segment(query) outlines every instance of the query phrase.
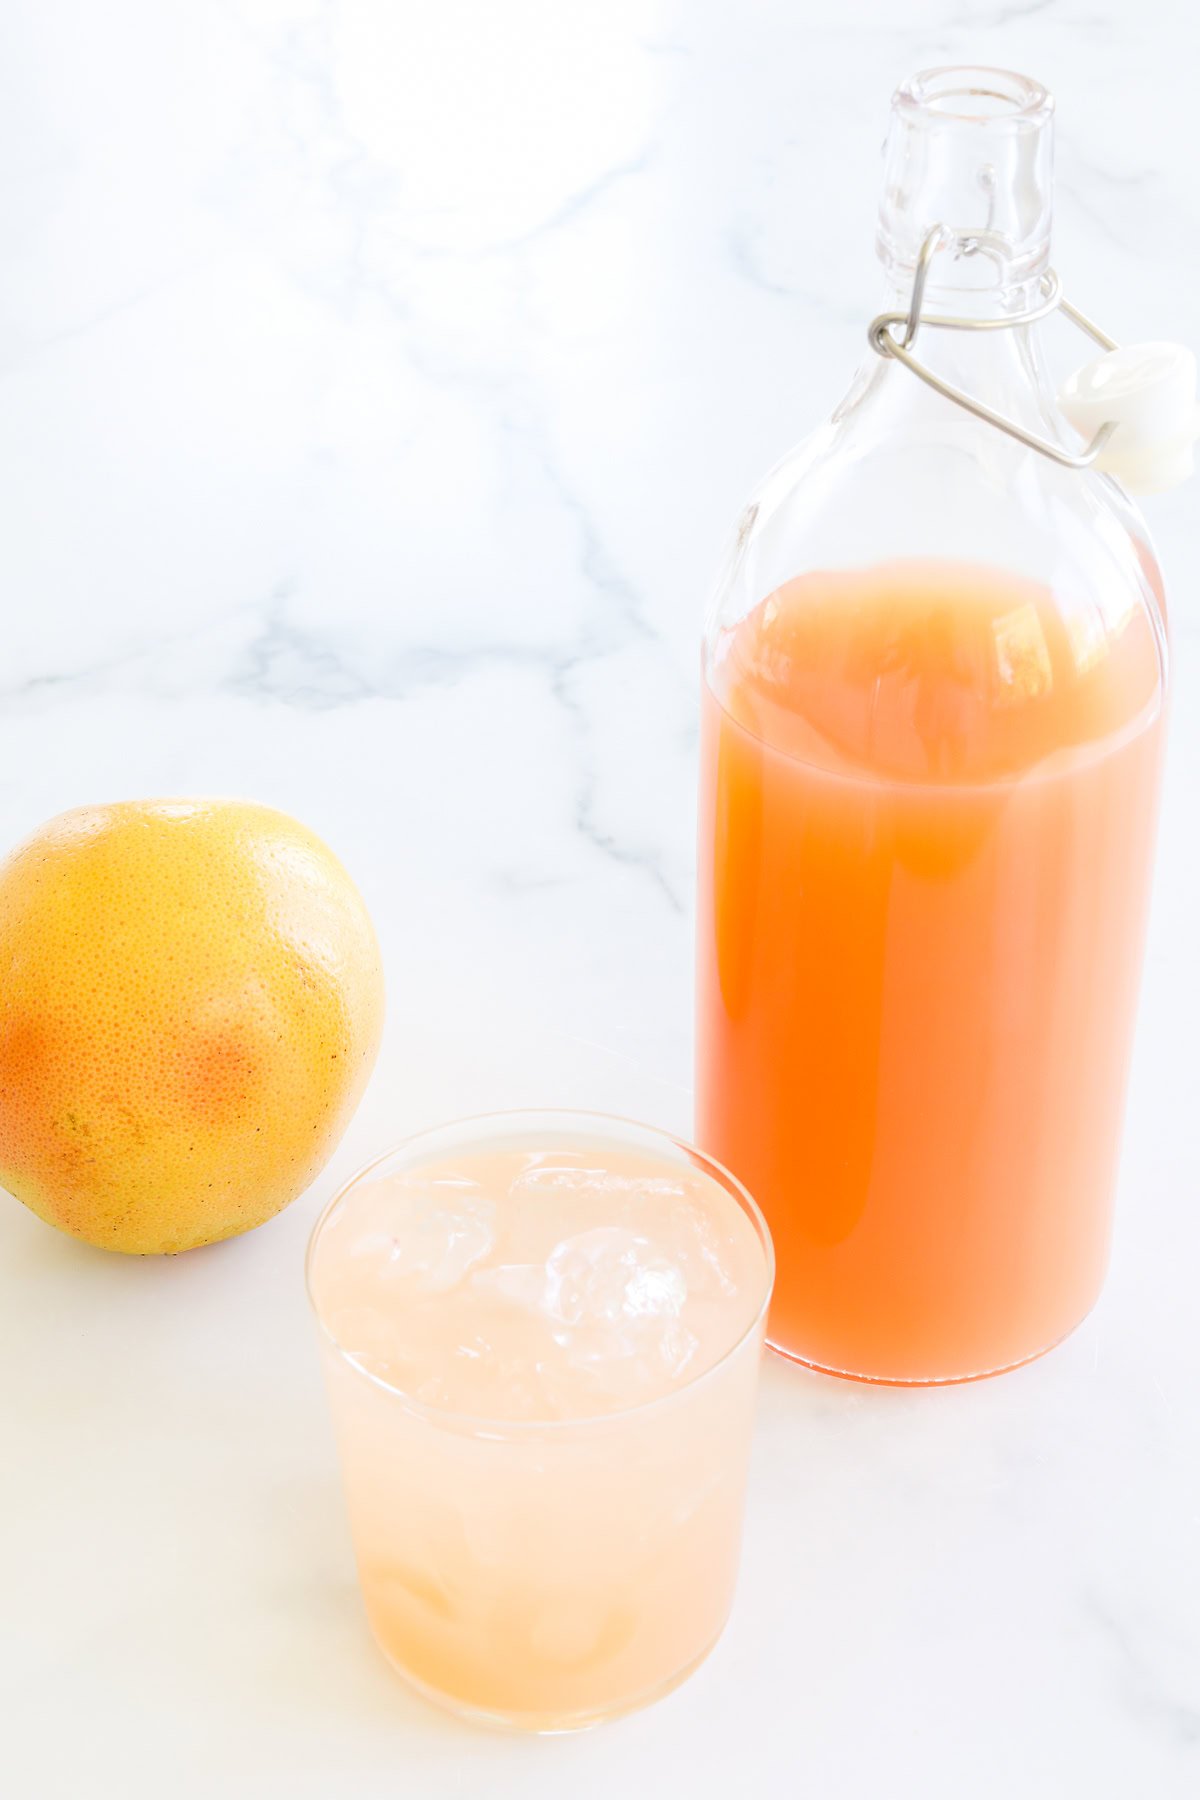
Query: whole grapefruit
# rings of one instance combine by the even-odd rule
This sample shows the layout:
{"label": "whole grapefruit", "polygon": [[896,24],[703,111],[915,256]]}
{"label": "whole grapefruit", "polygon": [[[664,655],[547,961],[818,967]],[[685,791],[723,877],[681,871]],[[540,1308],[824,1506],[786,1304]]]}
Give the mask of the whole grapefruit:
{"label": "whole grapefruit", "polygon": [[262,805],[220,800],[159,800],[80,808],[48,822],[0,864],[0,1183],[51,1224],[93,1244],[132,1254],[178,1252],[246,1231],[276,1214],[305,1189],[328,1160],[358,1103],[376,1058],[382,1023],[383,989],[379,949],[365,905],[345,871],[324,843],[296,820]]}

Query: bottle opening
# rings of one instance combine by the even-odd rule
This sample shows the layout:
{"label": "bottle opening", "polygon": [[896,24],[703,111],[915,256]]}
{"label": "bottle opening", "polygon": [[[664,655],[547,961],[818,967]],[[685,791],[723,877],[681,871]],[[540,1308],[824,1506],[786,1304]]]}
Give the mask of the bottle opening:
{"label": "bottle opening", "polygon": [[989,67],[946,67],[919,72],[897,90],[895,105],[966,122],[1035,121],[1053,108],[1052,96],[1037,81],[1015,72]]}
{"label": "bottle opening", "polygon": [[935,68],[917,73],[895,91],[885,153],[878,236],[879,251],[897,289],[910,285],[922,244],[933,227],[942,226],[948,248],[930,274],[930,288],[962,293],[1007,292],[1014,308],[1022,302],[1022,290],[1047,267],[1051,218],[1053,99],[1042,84],[1022,74],[984,66]]}

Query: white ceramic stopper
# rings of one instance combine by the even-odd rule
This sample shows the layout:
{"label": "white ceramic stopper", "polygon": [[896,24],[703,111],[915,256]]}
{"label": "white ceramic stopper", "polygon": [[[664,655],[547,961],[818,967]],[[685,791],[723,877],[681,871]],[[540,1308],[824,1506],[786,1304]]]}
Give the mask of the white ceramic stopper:
{"label": "white ceramic stopper", "polygon": [[1092,466],[1114,475],[1133,494],[1163,491],[1184,482],[1194,471],[1194,444],[1200,432],[1195,355],[1187,347],[1167,341],[1122,346],[1095,359],[1071,375],[1059,391],[1059,404],[1068,421],[1089,440],[1106,421],[1117,427]]}

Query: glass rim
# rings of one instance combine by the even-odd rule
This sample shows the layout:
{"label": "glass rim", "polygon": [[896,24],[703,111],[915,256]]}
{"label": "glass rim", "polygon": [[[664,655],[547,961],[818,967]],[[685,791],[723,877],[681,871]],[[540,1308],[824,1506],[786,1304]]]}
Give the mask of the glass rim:
{"label": "glass rim", "polygon": [[[347,1367],[431,1426],[463,1435],[496,1438],[601,1429],[671,1405],[691,1393],[732,1361],[763,1325],[774,1287],[776,1264],[773,1241],[765,1216],[747,1188],[718,1160],[674,1132],[621,1115],[594,1110],[555,1107],[542,1109],[517,1108],[455,1117],[427,1127],[394,1142],[362,1165],[343,1181],[321,1209],[309,1233],[304,1262],[305,1292],[320,1335]],[[753,1225],[764,1257],[762,1297],[749,1323],[715,1359],[674,1389],[608,1411],[551,1419],[507,1419],[490,1414],[475,1414],[429,1404],[366,1368],[342,1345],[322,1315],[313,1288],[314,1251],[330,1214],[357,1185],[397,1154],[419,1148],[423,1141],[451,1133],[506,1127],[538,1121],[552,1127],[573,1122],[584,1131],[589,1124],[647,1137],[682,1153],[729,1192]]]}

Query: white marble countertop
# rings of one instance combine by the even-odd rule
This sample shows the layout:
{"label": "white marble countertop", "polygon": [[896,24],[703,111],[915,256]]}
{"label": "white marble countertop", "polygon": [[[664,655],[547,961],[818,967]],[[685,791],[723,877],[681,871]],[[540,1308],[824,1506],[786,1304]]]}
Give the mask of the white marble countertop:
{"label": "white marble countertop", "polygon": [[295,812],[332,841],[364,888],[385,944],[392,1012],[376,1082],[331,1170],[287,1213],[249,1238],[169,1262],[110,1259],[49,1231],[15,1202],[1,1205],[0,1788],[14,1800],[272,1800],[685,1794],[998,1800],[1200,1793],[1200,1152],[1196,1118],[1200,577],[1196,486],[1149,504],[1174,613],[1176,698],[1161,853],[1111,1279],[1095,1316],[1052,1357],[997,1382],[938,1392],[875,1391],[766,1367],[742,1584],[728,1635],[696,1679],[658,1708],[583,1739],[515,1741],[466,1730],[407,1696],[373,1652],[362,1622],[299,1266],[307,1229],[336,1177],[394,1136],[444,1115],[503,1104],[586,1103],[688,1129],[693,792],[699,616],[725,532],[756,477],[831,406],[858,358],[880,285],[872,254],[878,150],[894,81],[925,64],[972,59],[1028,69],[1058,92],[1057,260],[1072,296],[1118,335],[1200,337],[1200,184],[1196,164],[1197,16],[1189,1],[922,0],[815,6],[706,0],[171,0],[10,0],[0,72],[0,593],[0,839],[78,802],[169,792],[244,792]]}

